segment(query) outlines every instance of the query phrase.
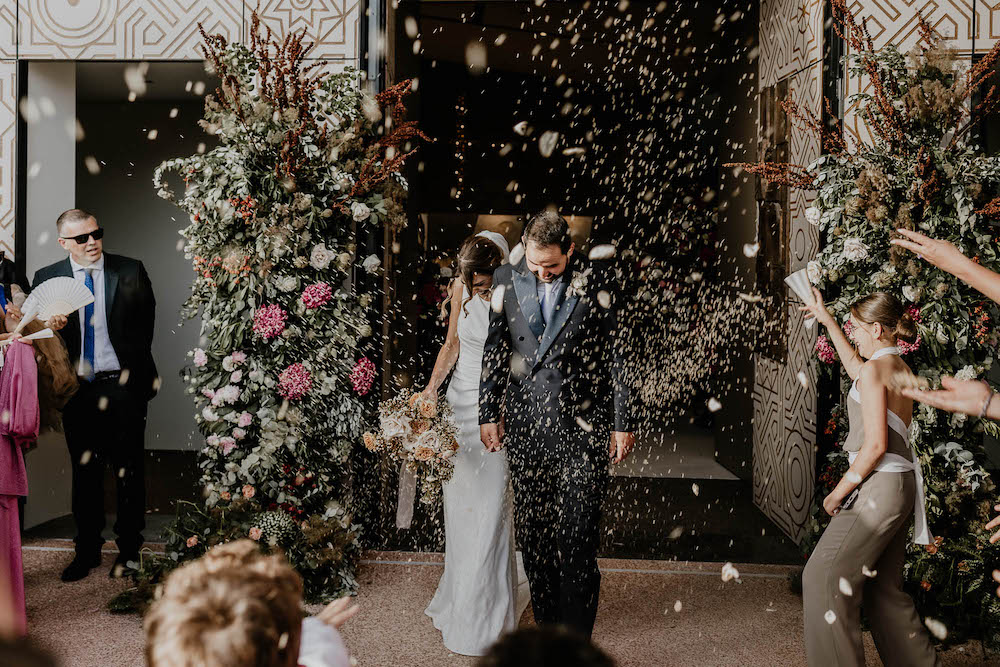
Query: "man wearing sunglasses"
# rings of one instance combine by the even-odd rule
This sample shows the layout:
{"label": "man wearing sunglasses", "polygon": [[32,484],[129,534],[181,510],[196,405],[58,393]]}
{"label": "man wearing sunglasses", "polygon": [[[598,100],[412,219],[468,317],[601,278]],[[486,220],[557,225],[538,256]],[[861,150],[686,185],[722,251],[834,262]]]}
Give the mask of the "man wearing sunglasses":
{"label": "man wearing sunglasses", "polygon": [[72,509],[77,529],[75,557],[62,574],[62,581],[76,581],[85,578],[93,568],[100,566],[104,524],[104,468],[109,465],[117,482],[117,520],[114,526],[119,553],[110,575],[125,575],[130,561],[137,561],[143,538],[145,503],[144,470],[144,435],[148,401],[155,395],[159,382],[151,351],[156,303],[149,278],[141,261],[103,252],[103,231],[92,214],[73,208],[60,215],[56,223],[60,245],[69,255],[66,259],[43,268],[34,275],[33,287],[53,277],[71,277],[84,283],[95,294],[95,302],[68,316],[66,326],[60,331],[79,376],[80,388],[63,410],[63,422],[73,470]]}

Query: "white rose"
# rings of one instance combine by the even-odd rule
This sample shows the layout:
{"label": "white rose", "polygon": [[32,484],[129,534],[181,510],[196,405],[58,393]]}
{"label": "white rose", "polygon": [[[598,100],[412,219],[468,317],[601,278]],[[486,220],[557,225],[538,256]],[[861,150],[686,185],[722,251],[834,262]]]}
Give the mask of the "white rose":
{"label": "white rose", "polygon": [[861,241],[861,239],[854,237],[844,239],[843,256],[850,261],[861,261],[867,258],[869,254],[869,247]]}
{"label": "white rose", "polygon": [[428,430],[421,434],[415,441],[415,447],[427,447],[436,452],[440,451],[441,444],[439,435],[434,430]]}
{"label": "white rose", "polygon": [[218,415],[209,407],[205,407],[202,411],[202,417],[205,421],[209,422],[213,422],[219,419]]}
{"label": "white rose", "polygon": [[805,217],[808,222],[813,225],[819,225],[821,220],[822,214],[819,208],[813,206],[809,206],[805,211]]}
{"label": "white rose", "polygon": [[351,206],[351,212],[354,220],[360,222],[369,218],[371,211],[367,205],[361,202],[354,202]]}
{"label": "white rose", "polygon": [[807,267],[807,273],[810,283],[817,284],[822,280],[823,272],[822,265],[819,261],[813,260],[808,262]]}
{"label": "white rose", "polygon": [[365,259],[362,265],[365,271],[369,273],[374,273],[379,267],[381,263],[380,259],[374,254],[372,254]]}
{"label": "white rose", "polygon": [[298,278],[294,276],[281,276],[276,279],[275,284],[278,289],[283,292],[288,292],[295,291],[298,287]]}
{"label": "white rose", "polygon": [[974,367],[971,365],[967,365],[955,374],[955,378],[959,380],[972,380],[976,378],[977,374]]}
{"label": "white rose", "polygon": [[380,418],[380,425],[383,435],[387,439],[391,439],[397,437],[408,439],[411,433],[411,426],[408,419],[400,415],[389,415]]}
{"label": "white rose", "polygon": [[312,248],[310,259],[310,264],[314,269],[321,270],[325,270],[335,258],[335,254],[331,251],[327,249],[324,243],[319,243]]}
{"label": "white rose", "polygon": [[919,299],[922,294],[922,289],[907,285],[902,288],[902,293],[905,298],[911,302],[915,302]]}
{"label": "white rose", "polygon": [[223,360],[222,364],[224,371],[231,372],[235,370],[236,365],[231,355],[227,355]]}

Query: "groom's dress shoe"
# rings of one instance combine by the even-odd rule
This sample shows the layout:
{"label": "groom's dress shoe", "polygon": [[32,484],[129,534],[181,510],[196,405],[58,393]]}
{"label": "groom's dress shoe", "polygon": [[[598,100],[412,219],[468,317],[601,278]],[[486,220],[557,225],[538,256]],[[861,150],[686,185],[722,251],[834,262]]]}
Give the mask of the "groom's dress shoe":
{"label": "groom's dress shoe", "polygon": [[99,552],[98,553],[89,555],[77,554],[71,562],[64,570],[61,575],[62,582],[73,582],[81,580],[88,576],[92,568],[98,567],[101,563],[101,556]]}

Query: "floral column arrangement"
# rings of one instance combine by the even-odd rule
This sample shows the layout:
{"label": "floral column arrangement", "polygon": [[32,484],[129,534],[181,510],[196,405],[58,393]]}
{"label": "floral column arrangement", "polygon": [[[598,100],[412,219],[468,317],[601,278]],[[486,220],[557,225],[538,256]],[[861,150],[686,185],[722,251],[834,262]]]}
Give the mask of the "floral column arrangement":
{"label": "floral column arrangement", "polygon": [[[220,78],[220,89],[207,96],[202,127],[220,141],[215,149],[161,164],[153,180],[159,194],[190,214],[190,225],[181,232],[196,274],[183,315],[201,318],[201,343],[185,372],[196,406],[196,419],[205,443],[200,457],[206,504],[182,508],[167,554],[174,562],[197,556],[217,542],[248,536],[261,542],[263,549],[281,548],[303,576],[309,598],[328,598],[353,588],[358,533],[347,492],[345,465],[358,442],[375,368],[364,352],[372,332],[366,315],[372,297],[352,291],[352,270],[380,271],[378,258],[356,258],[355,230],[376,225],[403,226],[406,183],[399,171],[422,135],[404,116],[409,80],[373,97],[360,90],[357,70],[328,74],[321,64],[306,65],[308,50],[299,34],[277,42],[254,15],[249,46],[204,34],[207,69]],[[179,173],[185,185],[182,197],[175,197],[163,180],[166,172]]]}

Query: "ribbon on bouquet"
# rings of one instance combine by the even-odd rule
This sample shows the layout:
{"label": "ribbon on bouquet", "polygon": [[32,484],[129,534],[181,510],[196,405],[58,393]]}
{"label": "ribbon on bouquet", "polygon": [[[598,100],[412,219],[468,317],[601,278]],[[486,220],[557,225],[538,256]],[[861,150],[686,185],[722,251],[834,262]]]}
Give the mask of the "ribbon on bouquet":
{"label": "ribbon on bouquet", "polygon": [[403,461],[400,468],[396,521],[397,528],[402,529],[406,529],[410,528],[413,516],[417,482],[415,472],[409,470]]}

